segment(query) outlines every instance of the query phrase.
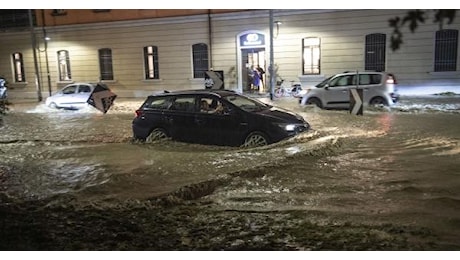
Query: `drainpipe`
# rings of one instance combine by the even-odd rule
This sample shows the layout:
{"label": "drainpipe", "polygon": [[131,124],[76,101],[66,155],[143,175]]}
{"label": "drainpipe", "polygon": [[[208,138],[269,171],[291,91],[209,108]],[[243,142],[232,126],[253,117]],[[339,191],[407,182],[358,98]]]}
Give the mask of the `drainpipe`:
{"label": "drainpipe", "polygon": [[49,67],[48,52],[48,43],[49,37],[48,39],[47,33],[45,27],[45,14],[43,9],[41,10],[42,20],[42,27],[44,40],[45,56],[46,69],[47,75],[47,79],[49,95],[50,96],[52,95],[51,84],[50,71]]}
{"label": "drainpipe", "polygon": [[29,8],[28,12],[30,28],[31,36],[32,48],[34,61],[35,73],[35,81],[37,92],[38,101],[41,102],[42,100],[41,85],[40,81],[38,64],[37,60],[36,47],[36,37],[35,37],[33,21],[32,16],[32,10],[30,9]]}
{"label": "drainpipe", "polygon": [[270,62],[269,66],[270,80],[270,100],[273,100],[274,92],[275,81],[274,64],[274,59],[273,40],[273,23],[274,25],[273,11],[271,8],[269,11],[269,21],[270,41]]}
{"label": "drainpipe", "polygon": [[211,17],[211,9],[208,9],[208,25],[209,49],[209,68],[213,68],[213,62],[212,64],[213,59],[212,50],[212,34]]}

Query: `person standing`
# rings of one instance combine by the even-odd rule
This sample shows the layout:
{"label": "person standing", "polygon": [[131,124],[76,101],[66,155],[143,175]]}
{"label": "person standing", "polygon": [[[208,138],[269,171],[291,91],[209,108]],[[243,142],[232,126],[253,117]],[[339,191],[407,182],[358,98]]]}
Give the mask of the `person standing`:
{"label": "person standing", "polygon": [[254,68],[253,71],[253,82],[254,90],[259,90],[260,80],[261,79],[259,71],[257,68]]}
{"label": "person standing", "polygon": [[259,74],[259,81],[260,79],[259,86],[259,90],[261,86],[262,89],[266,88],[265,87],[264,82],[263,80],[265,72],[258,64],[257,66],[257,70]]}

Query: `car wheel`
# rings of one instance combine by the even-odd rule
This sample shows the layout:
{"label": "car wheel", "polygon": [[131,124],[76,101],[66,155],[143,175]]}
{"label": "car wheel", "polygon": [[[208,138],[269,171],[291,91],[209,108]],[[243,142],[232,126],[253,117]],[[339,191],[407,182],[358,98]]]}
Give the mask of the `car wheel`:
{"label": "car wheel", "polygon": [[384,98],[380,97],[375,97],[374,98],[373,97],[369,103],[371,106],[386,106],[388,105]]}
{"label": "car wheel", "polygon": [[58,108],[57,107],[56,103],[53,102],[49,104],[49,107],[54,109]]}
{"label": "car wheel", "polygon": [[160,140],[168,138],[168,134],[167,134],[166,130],[165,130],[161,128],[156,128],[152,130],[152,131],[146,139],[145,141],[148,143],[152,143],[151,142]]}
{"label": "car wheel", "polygon": [[257,131],[249,134],[246,138],[242,146],[245,147],[256,147],[268,145],[269,143],[268,139],[265,134]]}
{"label": "car wheel", "polygon": [[322,108],[322,104],[320,100],[317,98],[311,98],[309,99],[308,99],[306,103],[309,104],[311,104],[317,106],[318,108]]}

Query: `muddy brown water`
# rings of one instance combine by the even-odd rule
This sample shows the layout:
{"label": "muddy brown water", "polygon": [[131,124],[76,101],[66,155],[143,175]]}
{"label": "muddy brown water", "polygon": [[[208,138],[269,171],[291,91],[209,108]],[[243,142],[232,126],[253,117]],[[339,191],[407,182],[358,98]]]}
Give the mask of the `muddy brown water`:
{"label": "muddy brown water", "polygon": [[[451,98],[447,104],[434,100],[428,105],[419,100],[390,109],[366,110],[363,116],[352,115],[346,111],[323,110],[313,107],[300,107],[290,98],[263,101],[288,108],[304,116],[314,128],[306,134],[265,147],[248,149],[179,143],[169,140],[149,144],[131,143],[131,121],[141,100],[120,101],[105,115],[91,108],[80,111],[58,111],[49,109],[40,104],[14,104],[3,118],[0,128],[0,188],[3,217],[23,220],[11,225],[3,221],[4,235],[14,239],[16,248],[49,249],[99,249],[83,238],[79,243],[69,241],[84,232],[76,228],[95,214],[94,227],[112,231],[112,237],[122,232],[110,221],[116,214],[123,226],[136,225],[137,231],[127,232],[135,244],[128,243],[128,238],[115,242],[104,235],[99,238],[101,249],[118,249],[237,250],[252,249],[311,250],[460,249],[460,197],[459,160],[460,116],[457,99]],[[44,219],[59,223],[59,219],[67,219],[66,224],[43,237],[34,233],[30,241],[20,237],[12,226],[20,226],[33,217],[37,222],[31,230],[42,230]],[[172,231],[146,244],[139,243],[150,232],[158,231],[147,224],[148,217],[161,222],[163,229]],[[198,226],[213,225],[200,233]],[[163,238],[169,245],[160,243]]]}

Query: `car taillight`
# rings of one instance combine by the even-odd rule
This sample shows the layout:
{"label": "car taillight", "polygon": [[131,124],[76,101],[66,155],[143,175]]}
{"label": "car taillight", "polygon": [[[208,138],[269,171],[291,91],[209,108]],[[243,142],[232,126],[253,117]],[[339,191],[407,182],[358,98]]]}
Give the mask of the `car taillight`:
{"label": "car taillight", "polygon": [[139,117],[142,113],[142,111],[140,110],[136,110],[135,113],[136,117]]}
{"label": "car taillight", "polygon": [[393,75],[389,75],[386,81],[387,84],[397,84],[395,77]]}

